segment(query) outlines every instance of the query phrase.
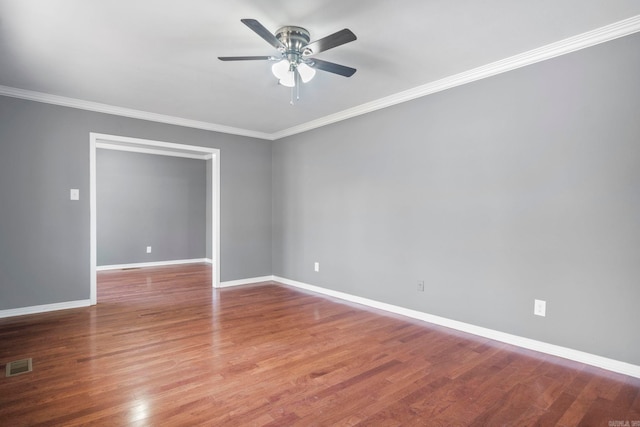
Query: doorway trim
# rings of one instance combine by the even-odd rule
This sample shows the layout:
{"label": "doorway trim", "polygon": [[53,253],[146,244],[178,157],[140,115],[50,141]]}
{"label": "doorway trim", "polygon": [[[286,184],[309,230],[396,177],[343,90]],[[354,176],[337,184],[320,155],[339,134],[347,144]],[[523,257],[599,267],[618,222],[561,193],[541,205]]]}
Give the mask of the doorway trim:
{"label": "doorway trim", "polygon": [[216,288],[220,286],[220,149],[135,138],[90,132],[90,157],[89,161],[90,179],[90,305],[97,305],[97,229],[96,160],[98,148],[189,158],[211,160],[211,180],[210,184],[211,198],[211,258],[213,271],[212,278],[212,287]]}

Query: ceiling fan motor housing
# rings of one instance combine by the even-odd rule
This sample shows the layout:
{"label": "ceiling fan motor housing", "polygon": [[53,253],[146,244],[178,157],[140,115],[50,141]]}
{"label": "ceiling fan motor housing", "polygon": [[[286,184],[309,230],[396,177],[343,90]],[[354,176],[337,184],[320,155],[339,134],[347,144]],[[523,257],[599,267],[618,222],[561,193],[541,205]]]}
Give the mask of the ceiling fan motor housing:
{"label": "ceiling fan motor housing", "polygon": [[287,48],[284,52],[290,59],[294,59],[297,63],[297,59],[305,53],[304,48],[309,44],[310,38],[310,33],[304,28],[296,26],[286,26],[279,29],[275,34],[276,38],[282,42]]}

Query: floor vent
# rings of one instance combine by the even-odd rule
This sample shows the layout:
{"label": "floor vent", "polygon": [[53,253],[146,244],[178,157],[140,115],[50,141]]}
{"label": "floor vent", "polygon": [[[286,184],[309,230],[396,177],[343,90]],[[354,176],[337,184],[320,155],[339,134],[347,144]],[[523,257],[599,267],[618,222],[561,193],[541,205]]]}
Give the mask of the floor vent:
{"label": "floor vent", "polygon": [[32,370],[32,358],[27,358],[29,359],[24,359],[7,363],[6,368],[6,376],[9,377],[33,371]]}

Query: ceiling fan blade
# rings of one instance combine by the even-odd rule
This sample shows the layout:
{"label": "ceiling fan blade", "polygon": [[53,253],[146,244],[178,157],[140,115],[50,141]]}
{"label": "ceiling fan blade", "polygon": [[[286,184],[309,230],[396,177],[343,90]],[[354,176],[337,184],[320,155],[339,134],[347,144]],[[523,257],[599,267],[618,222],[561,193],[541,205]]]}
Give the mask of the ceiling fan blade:
{"label": "ceiling fan blade", "polygon": [[347,77],[351,77],[357,70],[353,68],[330,62],[317,59],[313,58],[306,61],[307,65],[320,70],[329,72]]}
{"label": "ceiling fan blade", "polygon": [[272,56],[233,56],[231,57],[218,57],[219,60],[224,61],[236,61],[255,60],[269,60],[276,59]]}
{"label": "ceiling fan blade", "polygon": [[248,26],[252,30],[275,48],[278,49],[286,49],[285,45],[279,40],[268,30],[260,23],[254,19],[241,19],[241,22]]}
{"label": "ceiling fan blade", "polygon": [[311,53],[307,55],[316,54],[330,49],[356,40],[357,38],[354,33],[347,29],[342,30],[308,44],[305,49],[310,49]]}

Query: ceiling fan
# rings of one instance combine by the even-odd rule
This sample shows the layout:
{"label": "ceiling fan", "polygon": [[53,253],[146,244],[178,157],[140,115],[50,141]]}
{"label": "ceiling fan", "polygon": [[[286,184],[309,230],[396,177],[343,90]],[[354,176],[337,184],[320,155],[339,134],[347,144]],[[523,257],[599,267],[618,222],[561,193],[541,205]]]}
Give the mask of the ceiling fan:
{"label": "ceiling fan", "polygon": [[248,56],[218,57],[219,60],[228,61],[263,60],[275,62],[272,67],[273,74],[278,78],[281,85],[292,88],[292,96],[291,103],[293,103],[293,90],[296,89],[297,99],[299,99],[299,90],[300,82],[306,83],[313,78],[317,70],[325,71],[347,77],[351,77],[357,69],[311,57],[319,53],[356,40],[355,34],[348,29],[344,29],[318,40],[310,42],[310,33],[304,28],[296,26],[285,26],[279,29],[273,34],[255,19],[240,19],[244,24],[279,51],[279,55],[273,56]]}

